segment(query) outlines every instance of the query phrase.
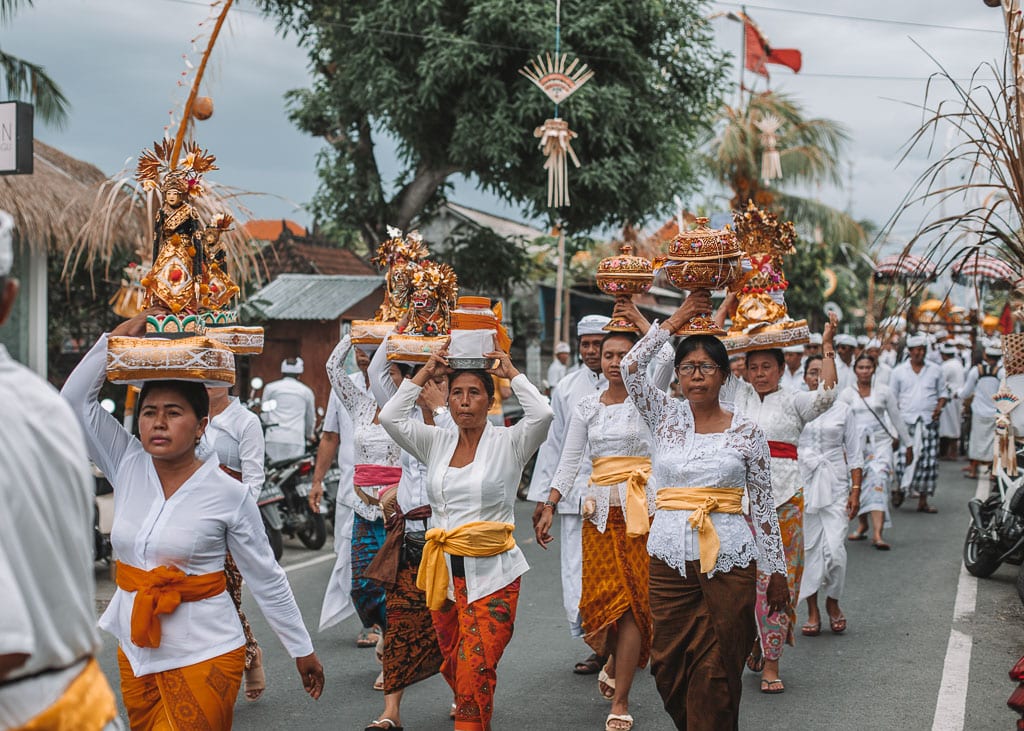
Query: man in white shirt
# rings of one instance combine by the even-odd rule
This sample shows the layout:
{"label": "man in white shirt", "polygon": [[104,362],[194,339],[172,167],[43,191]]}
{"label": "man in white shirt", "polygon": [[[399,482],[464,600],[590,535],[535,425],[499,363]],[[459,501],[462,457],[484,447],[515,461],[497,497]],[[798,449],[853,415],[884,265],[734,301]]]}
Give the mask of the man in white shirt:
{"label": "man in white shirt", "polygon": [[979,466],[983,464],[990,465],[994,456],[994,434],[997,412],[993,398],[1005,376],[1005,372],[999,363],[1003,351],[997,345],[987,345],[984,350],[984,361],[971,368],[961,389],[958,394],[961,399],[970,400],[971,416],[971,426],[968,453],[970,464],[967,475],[972,478],[976,477]]}
{"label": "man in white shirt", "polygon": [[266,432],[266,451],[269,460],[276,461],[299,456],[305,451],[307,443],[313,438],[316,417],[314,394],[310,388],[297,379],[304,371],[304,363],[301,357],[283,360],[281,367],[282,378],[266,385],[262,395],[263,404],[272,400],[277,403],[273,411],[264,414],[264,422],[270,424]]}
{"label": "man in white shirt", "polygon": [[837,334],[834,341],[836,353],[836,367],[838,380],[837,387],[837,393],[841,393],[846,388],[856,384],[856,377],[853,370],[853,359],[857,344],[857,340],[853,335],[845,334]]}
{"label": "man in white shirt", "polygon": [[939,431],[941,459],[953,461],[957,460],[961,429],[962,403],[958,393],[964,385],[966,374],[955,345],[948,340],[940,345],[939,352],[942,360],[940,365],[950,397],[941,414]]}
{"label": "man in white shirt", "polygon": [[[52,387],[13,359],[0,344],[0,397],[4,406],[4,424],[0,444],[0,597],[0,729],[17,729],[34,722],[33,728],[64,728],[88,731],[119,728],[114,695],[94,658],[101,645],[96,627],[93,552],[94,484],[81,431],[71,410]],[[19,284],[8,276],[13,262],[12,218],[0,211],[0,325],[10,316]]]}
{"label": "man in white shirt", "polygon": [[875,359],[876,363],[875,373],[873,378],[872,385],[883,385],[888,386],[891,379],[892,367],[882,360],[882,344],[879,339],[873,338],[868,341],[864,349],[865,354]]}
{"label": "man in white shirt", "polygon": [[897,507],[902,503],[904,489],[917,494],[919,499],[918,512],[935,513],[936,509],[928,504],[928,498],[935,490],[937,475],[938,433],[940,413],[949,399],[940,367],[926,361],[927,339],[924,335],[914,335],[907,338],[908,359],[896,367],[893,371],[890,387],[910,433],[914,438],[914,462],[908,467],[904,461],[904,450],[897,450],[896,480],[899,486],[893,491],[893,503]]}
{"label": "man in white shirt", "polygon": [[879,355],[879,363],[883,363],[891,368],[895,368],[897,364],[900,344],[900,336],[897,334],[892,334],[885,343],[883,349]]}
{"label": "man in white shirt", "polygon": [[809,342],[804,345],[804,357],[807,358],[816,355],[821,355],[822,353],[823,336],[819,333],[811,333],[809,337]]}
{"label": "man in white shirt", "polygon": [[784,366],[780,386],[792,391],[807,391],[807,386],[804,380],[804,369],[803,365],[804,347],[799,345],[783,347]]}
{"label": "man in white shirt", "polygon": [[554,351],[554,359],[550,365],[547,374],[547,386],[549,394],[557,385],[569,372],[570,346],[564,342],[560,342],[556,344]]}

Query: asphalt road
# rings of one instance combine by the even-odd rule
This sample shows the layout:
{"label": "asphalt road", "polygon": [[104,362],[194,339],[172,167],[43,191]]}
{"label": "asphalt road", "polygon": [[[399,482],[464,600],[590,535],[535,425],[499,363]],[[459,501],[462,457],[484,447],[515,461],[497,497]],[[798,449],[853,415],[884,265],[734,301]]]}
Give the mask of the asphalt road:
{"label": "asphalt road", "polygon": [[[961,579],[961,548],[968,520],[965,504],[977,486],[959,475],[960,464],[942,464],[935,516],[915,513],[911,500],[894,515],[894,527],[885,534],[894,550],[876,552],[868,542],[848,543],[849,567],[843,606],[850,628],[841,636],[798,637],[796,648],[787,648],[781,665],[787,693],[769,697],[758,692],[757,675],[746,673],[741,718],[742,729],[983,729],[1013,729],[1014,716],[1004,705],[1013,688],[1006,674],[1024,651],[1024,613],[1014,587],[1017,568],[1004,566],[990,579],[977,581],[976,607],[970,612],[969,591],[961,595],[960,616],[953,622],[958,583],[970,590],[974,582]],[[608,705],[598,694],[596,677],[571,674],[572,664],[589,653],[581,641],[569,637],[561,605],[557,550],[538,549],[529,531],[531,505],[520,503],[518,540],[533,568],[524,576],[515,635],[500,665],[494,730],[603,729]],[[318,703],[304,695],[295,668],[248,595],[244,604],[264,651],[269,687],[259,702],[248,704],[240,693],[235,719],[236,729],[321,729],[360,730],[382,710],[382,695],[371,688],[379,669],[371,650],[355,648],[358,623],[354,617],[322,634],[315,633],[324,586],[334,560],[329,545],[317,553],[291,542],[283,561],[325,670],[328,684]],[[402,715],[404,728],[425,731],[451,729],[447,714],[452,695],[438,675],[407,690]],[[647,670],[637,676],[630,703],[637,729],[672,730]],[[114,642],[108,636],[100,662],[115,689],[118,685]],[[105,570],[97,569],[99,602],[113,591]],[[946,660],[953,628],[968,639]],[[945,671],[946,688],[938,704]]]}

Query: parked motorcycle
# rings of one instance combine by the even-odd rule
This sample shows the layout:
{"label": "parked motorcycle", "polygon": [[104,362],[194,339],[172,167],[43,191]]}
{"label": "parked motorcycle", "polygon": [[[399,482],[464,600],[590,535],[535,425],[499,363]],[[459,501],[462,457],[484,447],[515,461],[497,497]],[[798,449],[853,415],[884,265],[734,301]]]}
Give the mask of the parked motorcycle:
{"label": "parked motorcycle", "polygon": [[308,502],[308,496],[311,491],[314,461],[314,453],[307,452],[300,456],[270,463],[267,467],[264,490],[275,486],[284,498],[275,504],[281,516],[281,533],[290,537],[297,537],[308,549],[317,550],[325,545],[327,534],[324,511],[327,506],[322,502],[320,513],[314,513]]}
{"label": "parked motorcycle", "polygon": [[[1000,464],[995,471],[994,489],[986,500],[975,498],[968,502],[971,519],[964,545],[963,558],[967,571],[974,576],[984,578],[991,576],[1004,562],[1017,566],[1024,564],[1024,489],[1024,470],[1015,476],[1010,476]],[[1024,603],[1024,565],[1018,573],[1016,584],[1019,597]],[[1024,448],[1018,454],[1019,463],[1024,464]]]}

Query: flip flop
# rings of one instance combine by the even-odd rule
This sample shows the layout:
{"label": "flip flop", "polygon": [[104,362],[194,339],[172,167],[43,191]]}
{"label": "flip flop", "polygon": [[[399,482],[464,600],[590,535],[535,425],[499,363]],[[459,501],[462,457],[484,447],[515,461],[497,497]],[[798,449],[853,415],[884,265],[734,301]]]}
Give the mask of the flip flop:
{"label": "flip flop", "polygon": [[245,695],[247,702],[255,702],[262,694],[266,688],[266,681],[264,669],[262,663],[262,653],[261,648],[257,648],[255,657],[249,669],[244,670]]}
{"label": "flip flop", "polygon": [[801,632],[802,636],[813,637],[821,635],[821,622],[817,623],[806,623],[801,628]]}
{"label": "flip flop", "polygon": [[917,507],[917,512],[928,514],[934,514],[938,512],[938,509],[933,506],[929,505],[921,506]]}
{"label": "flip flop", "polygon": [[376,647],[378,641],[381,637],[382,633],[379,627],[375,626],[371,628],[363,628],[358,635],[356,641],[356,646],[360,648],[367,648]]}
{"label": "flip flop", "polygon": [[830,626],[831,631],[835,634],[842,634],[847,628],[847,620],[841,613],[840,616],[834,618],[832,617],[829,618]]}
{"label": "flip flop", "polygon": [[383,671],[381,671],[377,677],[373,685],[373,689],[376,691],[384,691],[384,684]]}
{"label": "flip flop", "polygon": [[[769,680],[761,679],[760,692],[766,694],[780,694],[785,692],[785,687],[781,679]],[[777,688],[773,686],[778,686]]]}
{"label": "flip flop", "polygon": [[398,725],[393,720],[383,717],[373,721],[366,727],[364,731],[375,731],[382,729],[389,731],[403,731],[403,727]]}
{"label": "flip flop", "polygon": [[607,674],[606,670],[602,669],[599,673],[598,682],[599,680],[599,691],[605,700],[612,700],[615,692],[615,679],[611,677]]}
{"label": "flip flop", "polygon": [[755,641],[751,652],[748,656],[746,663],[747,668],[753,672],[758,673],[762,671],[765,665],[765,659],[761,650],[759,641]]}
{"label": "flip flop", "polygon": [[610,713],[607,717],[605,727],[605,731],[629,731],[633,728],[634,720],[632,716],[628,714],[616,714]]}
{"label": "flip flop", "polygon": [[850,541],[859,541],[866,540],[866,533],[860,532],[856,532],[848,535],[847,539]]}
{"label": "flip flop", "polygon": [[599,672],[605,664],[606,658],[601,658],[595,653],[584,660],[575,664],[573,673],[583,675],[591,675]]}
{"label": "flip flop", "polygon": [[882,551],[889,551],[891,548],[890,544],[883,541],[879,541],[877,542],[873,542],[872,544],[875,549]]}
{"label": "flip flop", "polygon": [[891,500],[893,507],[898,508],[903,504],[905,497],[904,492],[900,489],[894,489],[891,493]]}

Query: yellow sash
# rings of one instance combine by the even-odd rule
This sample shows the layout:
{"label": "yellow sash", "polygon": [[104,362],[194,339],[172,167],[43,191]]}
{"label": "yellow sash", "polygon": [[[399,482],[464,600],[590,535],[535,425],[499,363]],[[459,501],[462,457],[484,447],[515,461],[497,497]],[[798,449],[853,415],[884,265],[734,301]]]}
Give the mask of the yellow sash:
{"label": "yellow sash", "polygon": [[656,501],[657,510],[692,510],[688,522],[698,533],[700,553],[700,568],[702,573],[708,573],[715,568],[720,549],[720,540],[710,516],[713,512],[733,514],[741,514],[744,488],[727,488],[690,487],[686,488],[665,488],[658,491]]}
{"label": "yellow sash", "polygon": [[605,486],[615,485],[625,481],[627,485],[626,503],[623,507],[625,518],[627,535],[633,537],[641,536],[648,533],[650,524],[647,499],[645,489],[651,473],[651,461],[648,457],[608,456],[593,459],[590,484]]}
{"label": "yellow sash", "polygon": [[417,587],[425,592],[427,605],[430,610],[439,610],[443,605],[447,595],[449,575],[443,553],[471,557],[489,557],[509,551],[517,545],[513,536],[514,525],[495,521],[475,521],[449,531],[437,528],[429,529],[424,536],[426,540],[417,577]]}
{"label": "yellow sash", "polygon": [[90,659],[83,670],[69,685],[62,695],[52,705],[15,731],[100,731],[117,716],[115,697],[104,675],[95,659]]}

